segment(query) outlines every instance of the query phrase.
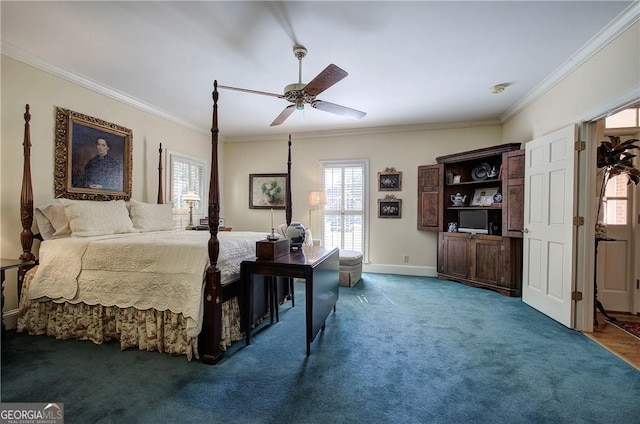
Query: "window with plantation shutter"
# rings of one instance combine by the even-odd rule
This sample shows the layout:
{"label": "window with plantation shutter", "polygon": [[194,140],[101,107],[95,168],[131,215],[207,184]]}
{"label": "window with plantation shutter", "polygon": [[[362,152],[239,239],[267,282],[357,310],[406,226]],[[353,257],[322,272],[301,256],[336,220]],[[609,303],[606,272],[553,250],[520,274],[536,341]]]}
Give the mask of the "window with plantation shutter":
{"label": "window with plantation shutter", "polygon": [[205,170],[206,164],[203,160],[185,155],[177,152],[167,151],[167,181],[169,185],[168,192],[170,196],[168,203],[172,204],[173,208],[179,211],[188,212],[189,207],[187,203],[183,200],[183,196],[190,191],[194,192],[199,196],[201,200],[194,203],[193,210],[194,215],[205,215],[204,206],[206,203],[204,187],[205,181]]}
{"label": "window with plantation shutter", "polygon": [[346,250],[353,250],[365,253],[367,220],[368,212],[366,195],[368,186],[367,179],[368,162],[364,160],[356,161],[325,161],[321,162],[323,186],[327,197],[327,203],[324,207],[322,225],[322,244],[328,248],[337,247]]}

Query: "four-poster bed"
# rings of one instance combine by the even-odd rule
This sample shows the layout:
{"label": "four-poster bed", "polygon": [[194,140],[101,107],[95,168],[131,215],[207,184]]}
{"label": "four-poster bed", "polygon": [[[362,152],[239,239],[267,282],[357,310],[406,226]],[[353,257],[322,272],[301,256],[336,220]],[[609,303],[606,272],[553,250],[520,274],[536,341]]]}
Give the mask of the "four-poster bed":
{"label": "four-poster bed", "polygon": [[[19,279],[19,287],[24,287],[20,302],[18,330],[36,334],[47,334],[62,338],[90,339],[97,343],[111,339],[119,339],[122,349],[136,345],[141,350],[158,350],[174,354],[199,355],[206,364],[217,364],[229,344],[242,339],[241,331],[253,322],[240,324],[241,287],[239,272],[241,260],[255,257],[255,241],[265,237],[267,233],[226,232],[218,234],[220,207],[218,164],[218,93],[216,80],[213,90],[211,172],[209,184],[208,211],[209,234],[197,231],[187,232],[188,242],[178,241],[179,236],[170,231],[157,235],[155,229],[107,232],[96,237],[70,237],[43,241],[40,247],[40,263],[36,269]],[[31,231],[34,215],[34,207],[31,180],[29,110],[28,104],[25,112],[24,165],[21,199],[21,241],[23,252],[19,259],[26,262],[37,259],[31,251],[34,238],[43,239]],[[153,273],[155,291],[149,296],[155,300],[119,298],[98,302],[108,292],[133,291],[136,285],[149,278],[144,272]],[[172,297],[180,298],[198,295],[199,306],[173,304],[168,308],[157,307],[171,302],[157,297],[158,287],[174,289],[174,278],[184,282],[186,296],[181,292]],[[132,199],[128,207],[134,223],[133,210],[155,210],[162,207],[162,145],[159,146],[159,179],[157,205],[147,205]],[[177,264],[182,269],[175,271],[167,262],[149,265],[155,252],[171,258],[181,256],[189,257],[189,261]],[[290,176],[291,172],[291,139],[288,145],[286,217],[287,226],[291,220]],[[61,203],[68,216],[74,216],[69,212],[96,202],[61,199]],[[126,249],[133,249],[139,261],[152,271],[132,269],[133,265],[125,263],[129,257]],[[61,259],[71,270],[67,279],[54,267]],[[104,255],[111,260],[111,269],[98,268]],[[109,281],[93,286],[88,285],[103,275],[109,275]],[[118,201],[102,202],[101,207],[119,209]],[[64,256],[74,249],[81,252],[78,258]],[[71,217],[69,222],[72,230],[78,227]],[[105,286],[119,279],[120,286]],[[180,246],[173,246],[174,237]],[[146,250],[140,243],[149,243]],[[182,249],[176,255],[174,248]],[[74,271],[76,261],[79,272]]]}

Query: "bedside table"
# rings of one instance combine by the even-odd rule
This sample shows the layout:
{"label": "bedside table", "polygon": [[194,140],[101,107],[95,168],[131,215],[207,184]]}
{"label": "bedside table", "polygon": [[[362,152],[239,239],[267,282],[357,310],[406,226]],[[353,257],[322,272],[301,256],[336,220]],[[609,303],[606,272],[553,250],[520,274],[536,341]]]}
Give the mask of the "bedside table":
{"label": "bedside table", "polygon": [[[8,259],[2,258],[0,260],[1,282],[2,285],[1,290],[1,305],[0,314],[2,314],[1,325],[1,337],[4,338],[6,329],[5,327],[3,311],[4,305],[4,297],[3,290],[4,292],[5,271],[11,269],[17,269],[19,273],[22,267],[30,267],[35,265],[37,263],[34,261],[22,261],[14,259]],[[18,299],[20,295],[21,288],[22,287],[18,287]],[[20,286],[21,280],[22,279],[18,278],[18,286]]]}

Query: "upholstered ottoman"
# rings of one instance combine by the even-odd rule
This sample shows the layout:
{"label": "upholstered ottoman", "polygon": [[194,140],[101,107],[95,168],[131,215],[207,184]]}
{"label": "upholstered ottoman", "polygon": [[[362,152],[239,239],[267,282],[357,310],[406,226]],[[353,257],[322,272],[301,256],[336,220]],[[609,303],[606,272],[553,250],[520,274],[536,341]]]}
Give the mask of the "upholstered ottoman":
{"label": "upholstered ottoman", "polygon": [[340,286],[351,287],[355,286],[360,281],[362,272],[362,261],[363,257],[362,252],[346,250],[339,250],[339,282]]}

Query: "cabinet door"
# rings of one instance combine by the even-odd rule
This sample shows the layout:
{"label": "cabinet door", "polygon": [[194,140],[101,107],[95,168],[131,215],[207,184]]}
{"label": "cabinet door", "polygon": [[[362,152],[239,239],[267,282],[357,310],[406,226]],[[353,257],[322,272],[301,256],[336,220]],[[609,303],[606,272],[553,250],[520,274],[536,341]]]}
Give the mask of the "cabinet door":
{"label": "cabinet door", "polygon": [[495,286],[501,286],[504,282],[503,240],[490,239],[486,239],[482,237],[473,237],[470,242],[471,275],[470,278],[475,281]]}
{"label": "cabinet door", "polygon": [[439,236],[440,245],[438,251],[438,272],[453,277],[462,278],[466,279],[470,277],[470,261],[469,256],[470,252],[469,245],[469,236],[455,233],[453,234],[441,232]]}
{"label": "cabinet door", "polygon": [[522,238],[522,231],[524,227],[524,181],[525,151],[523,149],[503,154],[503,184],[502,235],[509,237]]}
{"label": "cabinet door", "polygon": [[444,166],[440,164],[435,165],[418,166],[418,221],[417,226],[418,230],[439,231],[443,231],[443,208],[442,199],[444,187]]}

